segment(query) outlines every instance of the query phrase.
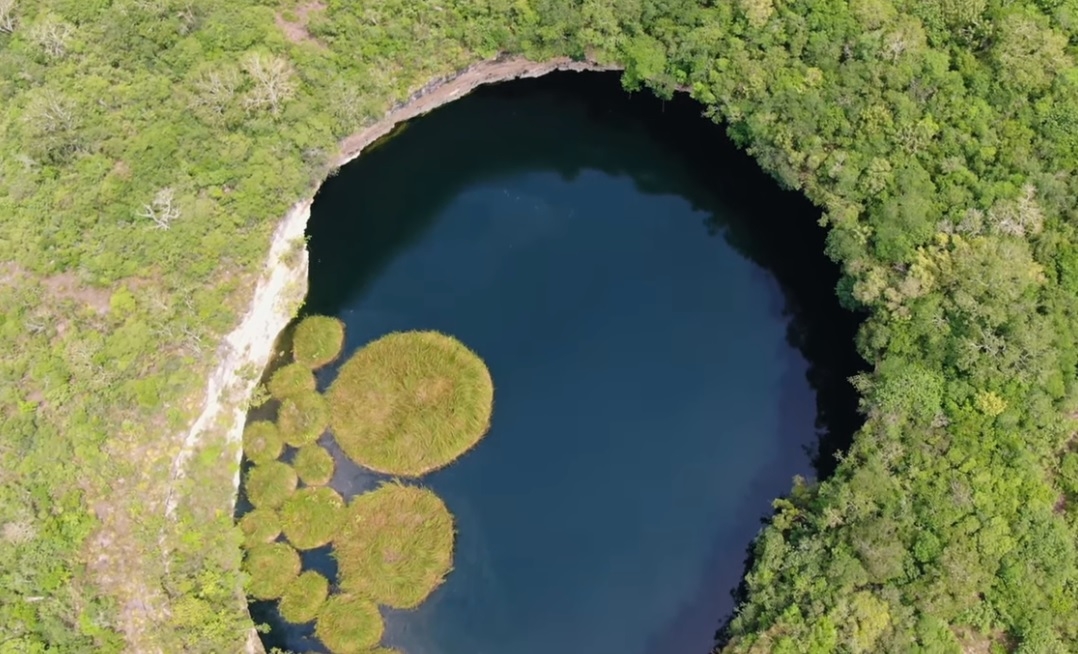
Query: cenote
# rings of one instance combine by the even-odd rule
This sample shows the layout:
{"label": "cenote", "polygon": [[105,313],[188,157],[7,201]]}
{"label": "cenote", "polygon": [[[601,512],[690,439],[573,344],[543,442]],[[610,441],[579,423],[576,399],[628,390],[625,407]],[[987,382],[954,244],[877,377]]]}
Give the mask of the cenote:
{"label": "cenote", "polygon": [[[797,193],[783,191],[683,94],[668,101],[622,90],[617,74],[563,73],[485,88],[417,120],[328,179],[315,201],[308,229],[311,266],[306,312],[338,316],[347,326],[344,357],[379,336],[398,330],[438,330],[457,337],[485,359],[495,383],[492,429],[476,448],[450,466],[417,481],[439,493],[456,519],[455,567],[444,584],[415,611],[387,611],[384,644],[412,654],[706,654],[714,646],[716,631],[735,606],[732,594],[744,573],[745,553],[775,498],[789,491],[792,476],[828,474],[833,454],[857,427],[856,398],[845,379],[860,367],[852,344],[858,318],[840,308],[834,292],[839,272],[824,256],[818,211]],[[323,651],[308,627],[283,624],[271,603],[253,603],[252,615],[272,627],[264,643],[297,651]],[[326,433],[321,440],[339,459],[332,486],[348,499],[386,479],[349,463]],[[304,566],[335,574],[325,549],[304,554]],[[319,389],[333,382],[335,365],[319,371]]]}

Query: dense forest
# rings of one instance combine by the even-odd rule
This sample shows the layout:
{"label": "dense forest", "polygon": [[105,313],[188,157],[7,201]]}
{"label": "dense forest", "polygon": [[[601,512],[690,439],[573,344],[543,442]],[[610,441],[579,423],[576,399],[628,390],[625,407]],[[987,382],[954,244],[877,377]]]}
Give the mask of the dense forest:
{"label": "dense forest", "polygon": [[625,67],[625,86],[666,95],[685,88],[783,186],[799,189],[820,207],[830,256],[842,264],[841,301],[868,312],[856,345],[873,369],[855,380],[867,422],[830,480],[795,484],[755,543],[739,610],[718,647],[727,652],[1066,652],[1078,650],[1078,186],[1078,0],[404,0],[0,0],[0,442],[0,652],[233,651],[247,638],[238,536],[230,509],[235,451],[221,439],[205,438],[185,477],[171,466],[185,427],[198,411],[221,338],[242,316],[277,220],[328,175],[340,142],[426,83],[483,59],[514,53],[537,59],[567,55]]}

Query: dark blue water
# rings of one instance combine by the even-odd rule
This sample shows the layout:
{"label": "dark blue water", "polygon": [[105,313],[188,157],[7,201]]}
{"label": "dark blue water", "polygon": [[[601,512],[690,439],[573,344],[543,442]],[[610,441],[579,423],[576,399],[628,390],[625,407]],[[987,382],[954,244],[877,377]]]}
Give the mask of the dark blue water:
{"label": "dark blue water", "polygon": [[[745,552],[773,498],[787,491],[793,474],[813,475],[811,455],[820,437],[838,439],[854,420],[842,377],[852,373],[852,321],[834,301],[835,272],[823,258],[815,211],[795,195],[782,193],[685,100],[673,104],[623,93],[612,76],[570,74],[487,89],[430,114],[347,167],[324,187],[315,203],[309,229],[312,263],[308,312],[337,315],[347,323],[346,353],[392,330],[436,329],[456,336],[486,359],[496,386],[492,430],[479,446],[453,465],[421,480],[441,494],[458,521],[454,572],[419,610],[387,613],[387,643],[416,654],[703,654],[713,647],[716,629],[735,604],[730,594],[743,573]],[[379,478],[351,465],[341,465],[333,485],[347,495],[370,488]],[[309,629],[278,628],[266,642],[307,650]],[[330,565],[324,553],[315,553],[307,564]],[[321,372],[323,388],[336,371]]]}

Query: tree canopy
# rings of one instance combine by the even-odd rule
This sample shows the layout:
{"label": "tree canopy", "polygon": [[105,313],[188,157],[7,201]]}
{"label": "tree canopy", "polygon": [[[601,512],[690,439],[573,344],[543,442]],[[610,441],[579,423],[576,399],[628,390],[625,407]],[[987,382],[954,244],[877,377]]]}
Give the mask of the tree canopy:
{"label": "tree canopy", "polygon": [[[826,253],[844,266],[839,297],[868,313],[856,345],[873,370],[855,379],[867,422],[831,479],[794,486],[754,545],[739,612],[726,631],[728,652],[960,652],[994,642],[1026,653],[1078,649],[1078,444],[1075,440],[1078,291],[1078,9],[1072,0],[740,0],[716,4],[697,0],[444,0],[431,4],[396,0],[232,0],[0,0],[0,327],[6,355],[0,361],[0,641],[16,651],[234,651],[250,624],[235,599],[242,578],[238,532],[231,519],[235,448],[216,425],[207,427],[181,476],[174,460],[178,437],[199,413],[223,337],[244,314],[278,219],[328,175],[341,142],[432,80],[498,54],[587,57],[624,67],[625,85],[665,94],[686,88],[782,186],[798,189],[818,205],[829,233]],[[313,410],[297,413],[293,444],[316,438]],[[335,626],[344,609],[326,604],[319,620],[323,630]]]}

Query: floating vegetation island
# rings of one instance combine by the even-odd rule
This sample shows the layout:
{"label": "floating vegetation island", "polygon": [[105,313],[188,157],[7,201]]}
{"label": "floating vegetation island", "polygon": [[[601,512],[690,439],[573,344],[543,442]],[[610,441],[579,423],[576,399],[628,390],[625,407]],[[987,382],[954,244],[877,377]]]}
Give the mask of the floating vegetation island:
{"label": "floating vegetation island", "polygon": [[448,465],[476,444],[487,432],[492,411],[493,385],[488,369],[479,357],[456,339],[437,332],[394,332],[365,346],[343,365],[328,392],[332,428],[338,443],[347,455],[358,464],[376,471],[399,476],[416,477]]}
{"label": "floating vegetation island", "polygon": [[[395,650],[378,647],[385,629],[379,606],[406,609],[417,607],[435,591],[451,570],[455,535],[453,517],[443,501],[431,490],[391,480],[346,502],[329,484],[336,469],[332,454],[318,442],[329,427],[340,449],[354,462],[378,473],[413,479],[448,465],[476,445],[488,431],[493,405],[493,384],[487,367],[478,356],[455,338],[433,331],[394,332],[369,343],[341,365],[325,397],[318,392],[314,371],[339,358],[344,341],[344,325],[334,317],[310,316],[299,322],[293,333],[292,361],[277,369],[267,381],[268,394],[276,403],[276,421],[251,421],[244,433],[244,453],[252,465],[245,477],[245,495],[254,508],[239,520],[246,550],[245,567],[249,575],[248,596],[258,600],[278,600],[278,612],[285,621],[296,624],[315,623],[314,634],[332,654],[401,654]],[[314,570],[303,570],[297,550],[309,550],[329,545],[340,569],[335,581]]]}

